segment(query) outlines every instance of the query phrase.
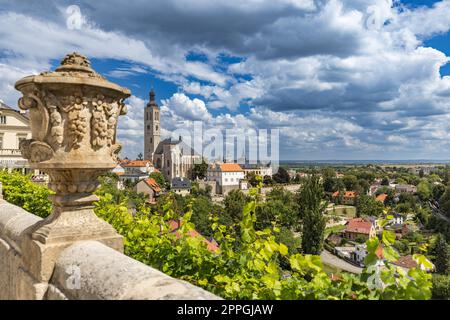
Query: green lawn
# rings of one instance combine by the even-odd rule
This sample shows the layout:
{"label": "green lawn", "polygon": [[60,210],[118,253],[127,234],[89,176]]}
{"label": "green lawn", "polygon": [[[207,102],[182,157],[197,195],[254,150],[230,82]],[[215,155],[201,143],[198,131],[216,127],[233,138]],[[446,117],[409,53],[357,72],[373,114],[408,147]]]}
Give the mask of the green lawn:
{"label": "green lawn", "polygon": [[334,207],[334,211],[331,207],[331,209],[327,209],[327,213],[331,215],[335,214],[336,215],[344,216],[352,218],[356,216],[356,207],[352,206],[340,205],[338,205]]}

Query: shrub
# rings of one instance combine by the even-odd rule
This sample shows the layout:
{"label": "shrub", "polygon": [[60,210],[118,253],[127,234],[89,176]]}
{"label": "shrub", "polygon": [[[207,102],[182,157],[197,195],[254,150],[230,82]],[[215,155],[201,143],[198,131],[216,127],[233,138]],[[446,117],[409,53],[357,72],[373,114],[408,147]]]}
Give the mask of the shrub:
{"label": "shrub", "polygon": [[450,298],[450,275],[444,275],[434,274],[432,278],[432,295],[433,299],[442,299],[449,300]]}

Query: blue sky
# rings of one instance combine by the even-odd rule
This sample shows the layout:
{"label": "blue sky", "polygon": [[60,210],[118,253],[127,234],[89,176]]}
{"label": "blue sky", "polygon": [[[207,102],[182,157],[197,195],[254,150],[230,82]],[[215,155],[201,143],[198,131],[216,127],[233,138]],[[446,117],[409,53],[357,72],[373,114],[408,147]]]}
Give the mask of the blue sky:
{"label": "blue sky", "polygon": [[[109,79],[130,89],[129,114],[120,120],[119,139],[124,145],[123,156],[134,157],[143,149],[143,109],[148,99],[148,90],[153,87],[162,110],[163,136],[169,136],[177,129],[190,128],[192,121],[203,121],[204,128],[233,129],[280,129],[280,157],[285,160],[340,159],[450,159],[450,38],[450,1],[332,0],[224,1],[188,0],[72,1],[0,1],[0,99],[14,107],[19,95],[13,88],[14,82],[23,76],[54,68],[67,52],[78,51],[88,56],[94,68]],[[69,29],[68,20],[75,15],[80,21],[79,28]],[[78,5],[79,13],[69,9],[69,5]]]}

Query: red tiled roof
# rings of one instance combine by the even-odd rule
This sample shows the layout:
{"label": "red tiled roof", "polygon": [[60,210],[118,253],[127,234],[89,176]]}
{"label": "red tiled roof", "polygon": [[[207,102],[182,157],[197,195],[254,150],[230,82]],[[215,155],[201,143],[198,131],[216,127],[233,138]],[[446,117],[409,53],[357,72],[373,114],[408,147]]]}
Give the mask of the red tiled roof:
{"label": "red tiled roof", "polygon": [[225,164],[221,164],[220,167],[221,171],[226,172],[239,172],[243,171],[239,164],[235,163],[223,163]]}
{"label": "red tiled roof", "polygon": [[[208,240],[195,230],[189,230],[187,234],[191,237],[202,237],[204,242],[207,244],[207,249],[212,252],[216,252],[219,248],[217,244],[213,242]],[[179,232],[177,231],[180,227],[180,221],[173,220],[169,220],[169,227],[171,232],[174,232],[178,240],[181,236]]]}
{"label": "red tiled roof", "polygon": [[[356,197],[356,192],[352,191],[346,191],[343,193],[343,197],[347,198],[351,198]],[[333,193],[332,196],[333,197],[335,198],[339,196],[339,191],[337,191]]]}
{"label": "red tiled roof", "polygon": [[372,227],[372,223],[361,218],[356,218],[355,219],[351,219],[348,223],[345,231],[348,232],[356,233],[365,234],[369,235]]}
{"label": "red tiled roof", "polygon": [[376,200],[381,202],[384,203],[388,195],[384,193],[381,194],[376,197]]}
{"label": "red tiled roof", "polygon": [[161,192],[161,189],[157,182],[156,183],[155,179],[151,178],[148,178],[144,180],[146,184],[156,192]]}
{"label": "red tiled roof", "polygon": [[408,256],[402,256],[395,262],[392,263],[394,264],[401,267],[410,269],[411,268],[415,268],[419,265],[414,260],[411,255],[406,255]]}
{"label": "red tiled roof", "polygon": [[151,162],[148,160],[123,160],[119,163],[123,166],[126,167],[146,167],[148,163],[151,167]]}
{"label": "red tiled roof", "polygon": [[344,197],[352,198],[356,196],[356,193],[353,191],[347,191],[344,193]]}

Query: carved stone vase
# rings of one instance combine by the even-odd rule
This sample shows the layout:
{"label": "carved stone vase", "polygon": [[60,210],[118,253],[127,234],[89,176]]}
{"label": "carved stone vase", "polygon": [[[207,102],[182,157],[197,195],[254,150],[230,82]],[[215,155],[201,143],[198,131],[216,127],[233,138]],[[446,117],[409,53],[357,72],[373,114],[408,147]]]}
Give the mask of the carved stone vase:
{"label": "carved stone vase", "polygon": [[32,138],[21,142],[20,148],[23,156],[28,159],[31,167],[49,174],[49,188],[56,193],[50,197],[54,207],[52,215],[30,229],[29,258],[41,260],[41,265],[36,271],[42,279],[50,277],[53,265],[45,266],[60,250],[76,241],[85,240],[99,240],[118,250],[123,251],[123,240],[110,225],[97,217],[93,211],[93,202],[99,199],[93,194],[99,183],[97,178],[115,167],[118,153],[121,147],[116,141],[118,117],[126,113],[125,99],[131,95],[129,90],[108,81],[92,69],[88,58],[76,53],[66,55],[54,72],[45,72],[38,75],[28,76],[18,81],[14,86],[24,95],[19,100],[19,108],[29,111]]}

